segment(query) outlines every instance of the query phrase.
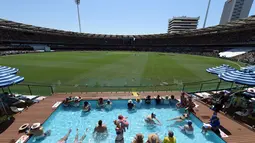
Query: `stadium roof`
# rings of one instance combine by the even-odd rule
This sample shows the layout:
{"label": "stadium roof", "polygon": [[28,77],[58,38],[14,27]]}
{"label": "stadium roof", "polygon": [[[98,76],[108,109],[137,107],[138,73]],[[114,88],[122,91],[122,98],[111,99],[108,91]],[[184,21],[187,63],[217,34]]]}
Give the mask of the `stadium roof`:
{"label": "stadium roof", "polygon": [[158,34],[138,35],[116,35],[98,34],[84,33],[80,33],[69,31],[60,30],[54,29],[35,26],[32,25],[15,22],[3,19],[0,19],[0,28],[7,29],[12,29],[26,31],[33,32],[37,32],[51,34],[62,34],[72,36],[86,37],[91,38],[146,38],[144,39],[151,38],[166,38],[176,36],[187,36],[202,35],[214,33],[226,32],[230,32],[238,30],[254,29],[255,27],[255,17],[254,15],[247,18],[234,21],[228,23],[224,25],[219,25],[200,29],[185,31],[184,31],[177,33],[166,33]]}

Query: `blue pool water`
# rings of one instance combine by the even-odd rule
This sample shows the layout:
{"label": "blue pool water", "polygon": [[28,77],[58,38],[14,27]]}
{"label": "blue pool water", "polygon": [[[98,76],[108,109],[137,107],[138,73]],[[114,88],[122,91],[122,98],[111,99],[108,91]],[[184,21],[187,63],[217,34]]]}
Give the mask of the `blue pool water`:
{"label": "blue pool water", "polygon": [[[117,116],[121,114],[126,117],[127,117],[130,125],[128,130],[124,133],[125,143],[130,143],[133,139],[137,133],[143,133],[146,142],[148,134],[153,133],[157,133],[162,140],[167,134],[168,130],[172,130],[174,134],[177,139],[177,143],[226,143],[215,134],[211,132],[209,132],[205,135],[201,133],[202,122],[193,115],[191,115],[190,120],[192,120],[194,129],[194,135],[186,135],[180,132],[178,125],[184,125],[185,122],[174,125],[175,121],[167,121],[167,119],[173,118],[181,115],[185,111],[181,110],[177,110],[174,106],[166,105],[146,105],[142,104],[142,108],[137,110],[136,112],[129,112],[126,107],[127,103],[127,100],[113,100],[113,107],[111,111],[107,111],[103,110],[95,109],[96,105],[96,101],[89,101],[91,104],[93,109],[88,113],[82,112],[81,108],[69,107],[64,107],[61,105],[46,121],[43,125],[45,130],[51,130],[51,135],[44,139],[39,141],[37,140],[35,141],[33,137],[27,143],[55,143],[67,133],[70,127],[72,131],[67,141],[69,143],[75,142],[74,141],[77,127],[79,130],[79,138],[83,135],[87,127],[89,129],[87,132],[87,136],[84,141],[84,143],[114,143],[115,138],[116,134],[115,131],[115,127],[113,121],[117,119]],[[98,120],[103,120],[103,123],[107,125],[109,134],[106,139],[100,140],[93,138],[92,133],[94,128],[97,124]],[[144,118],[152,112],[156,114],[158,119],[162,122],[162,126],[149,126],[144,122]],[[82,101],[81,105],[84,103]]]}

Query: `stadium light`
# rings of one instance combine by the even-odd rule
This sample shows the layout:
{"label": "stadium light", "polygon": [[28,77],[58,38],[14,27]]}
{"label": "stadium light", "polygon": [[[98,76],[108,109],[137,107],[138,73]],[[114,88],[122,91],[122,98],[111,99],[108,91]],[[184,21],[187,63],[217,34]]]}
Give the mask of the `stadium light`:
{"label": "stadium light", "polygon": [[81,34],[81,29],[80,18],[80,14],[79,10],[80,0],[75,0],[75,2],[77,6],[77,11],[78,17],[79,27],[79,31]]}
{"label": "stadium light", "polygon": [[206,24],[209,11],[211,2],[211,0],[208,1],[208,6],[206,12],[205,18],[203,26],[204,29],[206,25]]}

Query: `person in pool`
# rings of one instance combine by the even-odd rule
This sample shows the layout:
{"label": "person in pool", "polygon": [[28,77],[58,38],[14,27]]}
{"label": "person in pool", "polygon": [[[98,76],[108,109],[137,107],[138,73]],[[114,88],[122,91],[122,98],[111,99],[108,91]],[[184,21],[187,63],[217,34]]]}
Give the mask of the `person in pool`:
{"label": "person in pool", "polygon": [[112,103],[110,99],[108,99],[105,105],[105,107],[107,110],[111,110],[112,106]]}
{"label": "person in pool", "polygon": [[179,116],[168,120],[166,121],[170,121],[175,120],[177,122],[181,122],[188,118],[189,117],[187,113],[185,113],[181,116]]}
{"label": "person in pool", "polygon": [[[152,113],[145,118],[145,122],[149,124],[156,124],[161,125],[161,122],[156,118],[156,114]],[[155,120],[158,122],[157,124],[155,121]]]}
{"label": "person in pool", "polygon": [[125,130],[126,132],[126,127],[128,130],[129,124],[129,123],[127,119],[129,117],[125,117],[121,115],[119,115],[118,118],[118,124],[119,122],[122,128],[124,132]]}
{"label": "person in pool", "polygon": [[137,108],[141,108],[142,104],[142,100],[139,98],[137,98],[135,102],[135,107]]}
{"label": "person in pool", "polygon": [[103,98],[99,98],[97,103],[97,107],[100,108],[104,108],[105,105],[104,102]]}
{"label": "person in pool", "polygon": [[136,136],[132,142],[133,143],[144,143],[143,138],[144,140],[144,138],[143,134],[139,133],[137,134],[136,135]]}
{"label": "person in pool", "polygon": [[147,104],[151,104],[151,97],[152,96],[148,95],[145,100],[146,105]]}
{"label": "person in pool", "polygon": [[168,136],[164,138],[164,139],[162,143],[176,143],[176,139],[173,132],[172,131],[168,131]]}
{"label": "person in pool", "polygon": [[181,131],[182,131],[186,134],[193,134],[194,129],[192,125],[192,121],[188,120],[186,125],[182,126],[180,126]]}
{"label": "person in pool", "polygon": [[155,99],[156,104],[159,105],[161,103],[161,99],[160,95],[157,95],[157,97]]}
{"label": "person in pool", "polygon": [[128,99],[128,104],[127,105],[129,110],[133,110],[135,107],[135,105],[131,99],[129,101]]}
{"label": "person in pool", "polygon": [[66,143],[67,140],[71,132],[71,129],[69,129],[68,133],[57,142],[58,143]]}
{"label": "person in pool", "polygon": [[84,102],[83,111],[88,112],[91,110],[91,106],[89,102],[87,101]]}
{"label": "person in pool", "polygon": [[102,133],[107,132],[107,128],[106,125],[103,124],[101,119],[100,121],[99,119],[98,124],[94,129],[94,133],[97,132],[98,133]]}
{"label": "person in pool", "polygon": [[116,125],[115,129],[116,133],[115,143],[124,143],[124,133],[123,128],[122,128],[120,123],[116,120],[114,122],[115,126]]}
{"label": "person in pool", "polygon": [[[79,139],[78,135],[79,137],[78,132],[78,127],[76,130],[76,134],[74,143],[82,143],[86,136],[86,133],[84,133],[84,134],[80,139],[79,141]],[[88,127],[86,130],[87,133],[88,129]]]}

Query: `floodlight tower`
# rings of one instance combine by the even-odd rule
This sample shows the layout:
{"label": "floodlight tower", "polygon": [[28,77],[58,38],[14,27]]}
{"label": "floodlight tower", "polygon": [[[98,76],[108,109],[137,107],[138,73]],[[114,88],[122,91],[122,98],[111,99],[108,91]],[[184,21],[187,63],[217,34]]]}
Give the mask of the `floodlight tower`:
{"label": "floodlight tower", "polygon": [[208,3],[208,4],[207,8],[204,22],[203,27],[204,29],[206,25],[206,24],[209,11],[211,2],[211,0],[209,0]]}
{"label": "floodlight tower", "polygon": [[80,0],[75,0],[75,2],[77,6],[77,11],[78,17],[79,27],[79,31],[81,34],[81,27],[80,18],[80,14],[79,10]]}

